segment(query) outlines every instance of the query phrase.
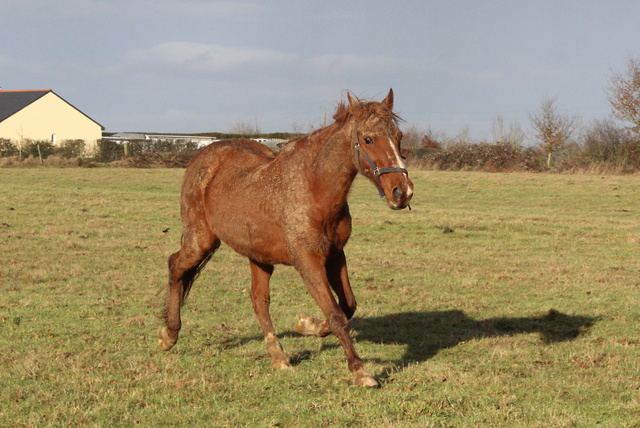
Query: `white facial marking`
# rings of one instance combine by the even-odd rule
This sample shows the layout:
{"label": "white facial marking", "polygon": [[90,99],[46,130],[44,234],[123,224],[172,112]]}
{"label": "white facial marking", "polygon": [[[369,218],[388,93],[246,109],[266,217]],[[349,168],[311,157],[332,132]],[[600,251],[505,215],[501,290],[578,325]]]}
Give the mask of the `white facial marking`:
{"label": "white facial marking", "polygon": [[407,169],[398,151],[391,138],[387,137],[388,141],[390,145],[395,156],[395,160],[397,168],[398,167]]}

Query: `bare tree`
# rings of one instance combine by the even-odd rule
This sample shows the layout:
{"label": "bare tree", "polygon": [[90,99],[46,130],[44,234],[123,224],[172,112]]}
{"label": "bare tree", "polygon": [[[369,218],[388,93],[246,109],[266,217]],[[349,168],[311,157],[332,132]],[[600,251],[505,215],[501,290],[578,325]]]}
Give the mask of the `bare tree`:
{"label": "bare tree", "polygon": [[493,119],[492,130],[493,138],[495,142],[503,143],[507,143],[515,147],[521,146],[525,138],[525,134],[518,122],[510,123],[508,127],[506,126],[503,115],[498,115]]}
{"label": "bare tree", "polygon": [[403,129],[402,146],[405,149],[416,149],[420,147],[422,138],[425,134],[424,130],[421,129],[414,125],[411,125]]}
{"label": "bare tree", "polygon": [[442,142],[444,142],[446,138],[443,132],[439,132],[434,130],[430,127],[428,127],[421,141],[421,148],[434,149],[442,149]]}
{"label": "bare tree", "polygon": [[252,135],[256,135],[261,133],[257,120],[253,124],[249,122],[241,121],[236,123],[229,128],[228,133],[233,134],[248,135],[246,136]]}
{"label": "bare tree", "polygon": [[452,138],[446,140],[447,145],[460,145],[473,144],[474,142],[470,135],[470,129],[468,125],[466,125],[459,130],[457,135]]}
{"label": "bare tree", "polygon": [[524,131],[518,122],[514,122],[509,124],[508,137],[508,142],[514,146],[522,146],[525,139],[526,135]]}
{"label": "bare tree", "polygon": [[312,122],[304,123],[293,121],[291,124],[291,132],[295,134],[309,134],[316,130],[320,128],[321,126],[320,122]]}
{"label": "bare tree", "polygon": [[528,115],[534,130],[534,135],[541,147],[547,155],[547,167],[551,167],[553,155],[561,149],[570,138],[577,128],[579,123],[579,118],[575,116],[569,116],[558,112],[555,105],[556,99],[546,99],[541,103],[538,113]]}
{"label": "bare tree", "polygon": [[505,128],[504,117],[500,114],[494,117],[492,125],[492,132],[494,141],[499,142],[505,142],[506,129]]}
{"label": "bare tree", "polygon": [[640,135],[640,57],[637,58],[629,58],[627,65],[627,69],[625,73],[614,73],[612,77],[611,84],[608,91],[608,97],[613,109],[614,116],[622,120],[633,123],[632,131]]}

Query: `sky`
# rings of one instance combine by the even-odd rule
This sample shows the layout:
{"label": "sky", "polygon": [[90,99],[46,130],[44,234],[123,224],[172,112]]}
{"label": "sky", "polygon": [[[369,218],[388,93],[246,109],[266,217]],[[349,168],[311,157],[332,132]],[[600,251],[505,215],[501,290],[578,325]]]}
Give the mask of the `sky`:
{"label": "sky", "polygon": [[308,130],[322,125],[326,110],[329,124],[334,109],[349,91],[359,98],[382,100],[392,87],[395,94],[395,109],[404,120],[402,127],[413,127],[449,137],[465,133],[476,140],[492,139],[495,119],[501,116],[505,125],[518,124],[526,131],[530,129],[529,115],[536,112],[544,100],[554,98],[559,112],[581,117],[583,123],[612,116],[606,92],[614,72],[624,72],[628,58],[640,56],[640,1],[551,0],[523,1],[419,0],[261,0],[245,1],[164,0],[0,0],[0,86],[5,90],[50,89],[103,126],[107,132],[143,132],[176,133],[225,132],[242,123],[256,126],[264,133]]}

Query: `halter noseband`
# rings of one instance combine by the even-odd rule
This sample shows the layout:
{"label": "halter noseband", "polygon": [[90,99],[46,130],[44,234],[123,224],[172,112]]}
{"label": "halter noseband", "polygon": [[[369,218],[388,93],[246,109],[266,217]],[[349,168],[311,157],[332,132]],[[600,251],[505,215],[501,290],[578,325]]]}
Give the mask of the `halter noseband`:
{"label": "halter noseband", "polygon": [[400,172],[406,174],[408,177],[408,171],[404,168],[397,167],[379,168],[367,154],[362,150],[357,136],[357,132],[354,131],[354,135],[355,143],[353,147],[354,151],[353,150],[354,162],[359,172],[366,176],[359,159],[361,156],[367,161],[373,172],[377,189],[380,197],[383,198],[385,197],[382,187],[380,177],[381,175],[393,172]]}

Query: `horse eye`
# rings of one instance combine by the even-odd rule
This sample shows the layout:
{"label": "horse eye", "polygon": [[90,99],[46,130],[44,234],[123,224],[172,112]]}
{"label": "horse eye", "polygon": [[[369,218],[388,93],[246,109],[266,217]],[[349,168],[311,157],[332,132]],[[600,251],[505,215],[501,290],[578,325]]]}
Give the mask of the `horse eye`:
{"label": "horse eye", "polygon": [[364,139],[365,143],[369,145],[372,144],[373,144],[373,139],[370,137],[365,137]]}

